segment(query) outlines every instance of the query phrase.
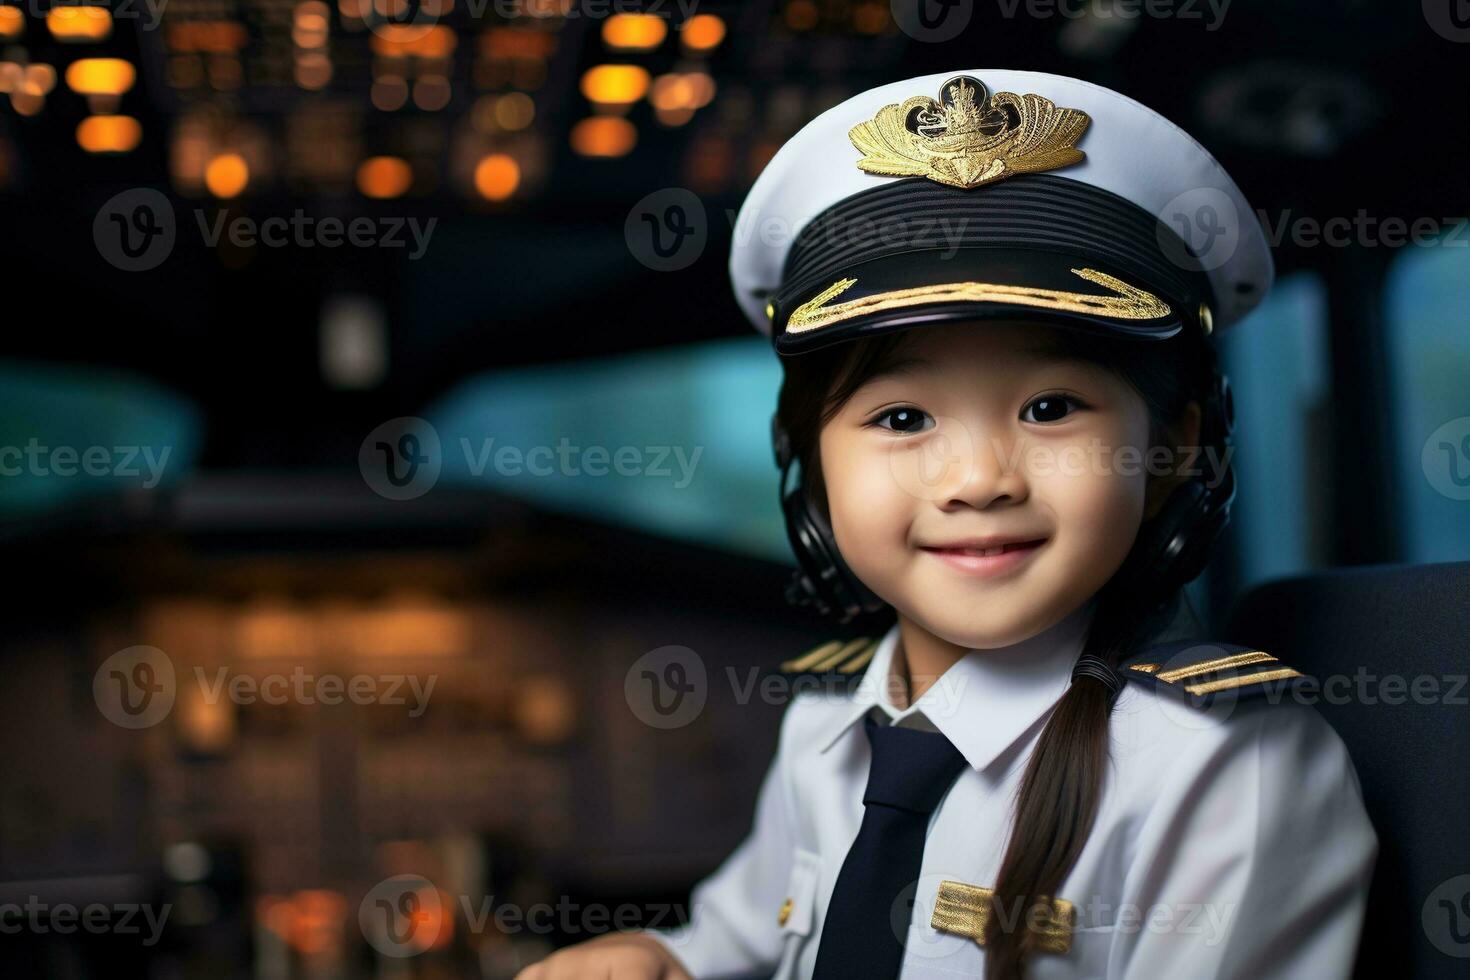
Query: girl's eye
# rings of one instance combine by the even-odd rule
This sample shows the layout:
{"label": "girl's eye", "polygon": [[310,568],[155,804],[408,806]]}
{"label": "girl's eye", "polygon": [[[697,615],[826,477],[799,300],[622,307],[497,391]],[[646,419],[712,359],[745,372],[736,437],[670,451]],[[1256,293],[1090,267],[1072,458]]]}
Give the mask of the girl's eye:
{"label": "girl's eye", "polygon": [[1083,407],[1080,401],[1072,397],[1060,394],[1047,394],[1039,397],[1030,402],[1023,410],[1021,417],[1023,421],[1047,424],[1061,421],[1073,411]]}
{"label": "girl's eye", "polygon": [[929,427],[927,423],[932,424],[933,420],[928,414],[918,409],[905,407],[888,410],[873,420],[873,424],[896,432],[905,433],[916,432]]}

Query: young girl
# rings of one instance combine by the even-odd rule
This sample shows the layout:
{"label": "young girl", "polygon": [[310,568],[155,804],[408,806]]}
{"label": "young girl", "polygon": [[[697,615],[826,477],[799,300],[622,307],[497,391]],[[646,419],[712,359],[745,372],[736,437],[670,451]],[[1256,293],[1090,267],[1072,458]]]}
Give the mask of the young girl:
{"label": "young girl", "polygon": [[[782,499],[800,566],[793,595],[841,619],[891,606],[897,621],[878,641],[831,642],[786,665],[814,683],[789,706],[748,839],[695,890],[688,927],[612,935],[564,951],[522,973],[533,980],[591,977],[1045,978],[1348,977],[1377,846],[1344,745],[1317,713],[1289,697],[1299,674],[1266,652],[1190,637],[1180,587],[1200,572],[1232,498],[1230,398],[1208,337],[1256,304],[1272,279],[1269,252],[1238,189],[1197,142],[1143,106],[1085,82],[1039,74],[992,71],[911,79],[856,96],[808,124],[770,163],[741,211],[731,263],[737,294],[758,327],[770,331],[786,370],[773,431],[784,484],[796,465],[802,478]],[[788,237],[741,233],[771,218],[792,231]]]}

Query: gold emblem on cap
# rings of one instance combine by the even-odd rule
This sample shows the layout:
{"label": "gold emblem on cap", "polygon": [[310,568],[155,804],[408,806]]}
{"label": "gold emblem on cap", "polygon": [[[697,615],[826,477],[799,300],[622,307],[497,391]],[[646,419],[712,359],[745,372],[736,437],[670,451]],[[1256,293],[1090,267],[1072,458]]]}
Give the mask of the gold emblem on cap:
{"label": "gold emblem on cap", "polygon": [[851,143],[865,155],[856,164],[867,173],[888,176],[922,176],[953,187],[970,189],[1020,173],[1052,170],[1080,162],[1086,155],[1074,147],[1091,120],[1083,111],[1060,107],[1038,95],[1000,92],[988,97],[986,87],[977,79],[962,74],[941,85],[941,101],[922,95],[882,107],[872,119],[850,129]]}

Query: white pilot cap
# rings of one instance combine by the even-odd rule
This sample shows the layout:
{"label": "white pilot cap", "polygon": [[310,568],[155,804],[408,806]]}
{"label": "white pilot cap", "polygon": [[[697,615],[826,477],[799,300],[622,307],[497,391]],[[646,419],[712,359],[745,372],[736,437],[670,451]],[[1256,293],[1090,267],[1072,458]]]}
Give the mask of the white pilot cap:
{"label": "white pilot cap", "polygon": [[1171,121],[1128,97],[1089,82],[1046,73],[981,69],[927,75],[881,86],[848,99],[809,122],[777,152],[754,184],[736,219],[730,259],[731,281],[742,311],[781,353],[795,353],[855,336],[950,319],[1017,315],[1143,337],[1168,337],[1192,322],[1206,331],[1228,327],[1258,305],[1273,280],[1273,263],[1263,231],[1238,187],[1208,151]]}

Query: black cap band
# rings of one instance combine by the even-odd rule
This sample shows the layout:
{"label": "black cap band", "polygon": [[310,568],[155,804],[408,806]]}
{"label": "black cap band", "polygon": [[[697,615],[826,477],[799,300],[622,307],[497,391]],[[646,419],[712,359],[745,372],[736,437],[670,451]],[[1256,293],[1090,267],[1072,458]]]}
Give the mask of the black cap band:
{"label": "black cap band", "polygon": [[[948,260],[955,273],[993,262],[1021,281],[995,280],[1002,286],[1074,289],[1073,266],[1093,267],[1162,298],[1176,313],[1171,331],[1214,299],[1207,276],[1178,234],[1145,210],[1115,194],[1086,183],[1050,174],[1023,174],[981,189],[962,190],[919,177],[894,181],[851,196],[826,209],[803,228],[786,257],[781,286],[771,298],[774,340],[783,330],[792,311],[860,268],[871,280],[874,270],[897,261],[909,266],[922,259],[940,276]],[[1127,324],[1113,324],[1128,333]]]}

